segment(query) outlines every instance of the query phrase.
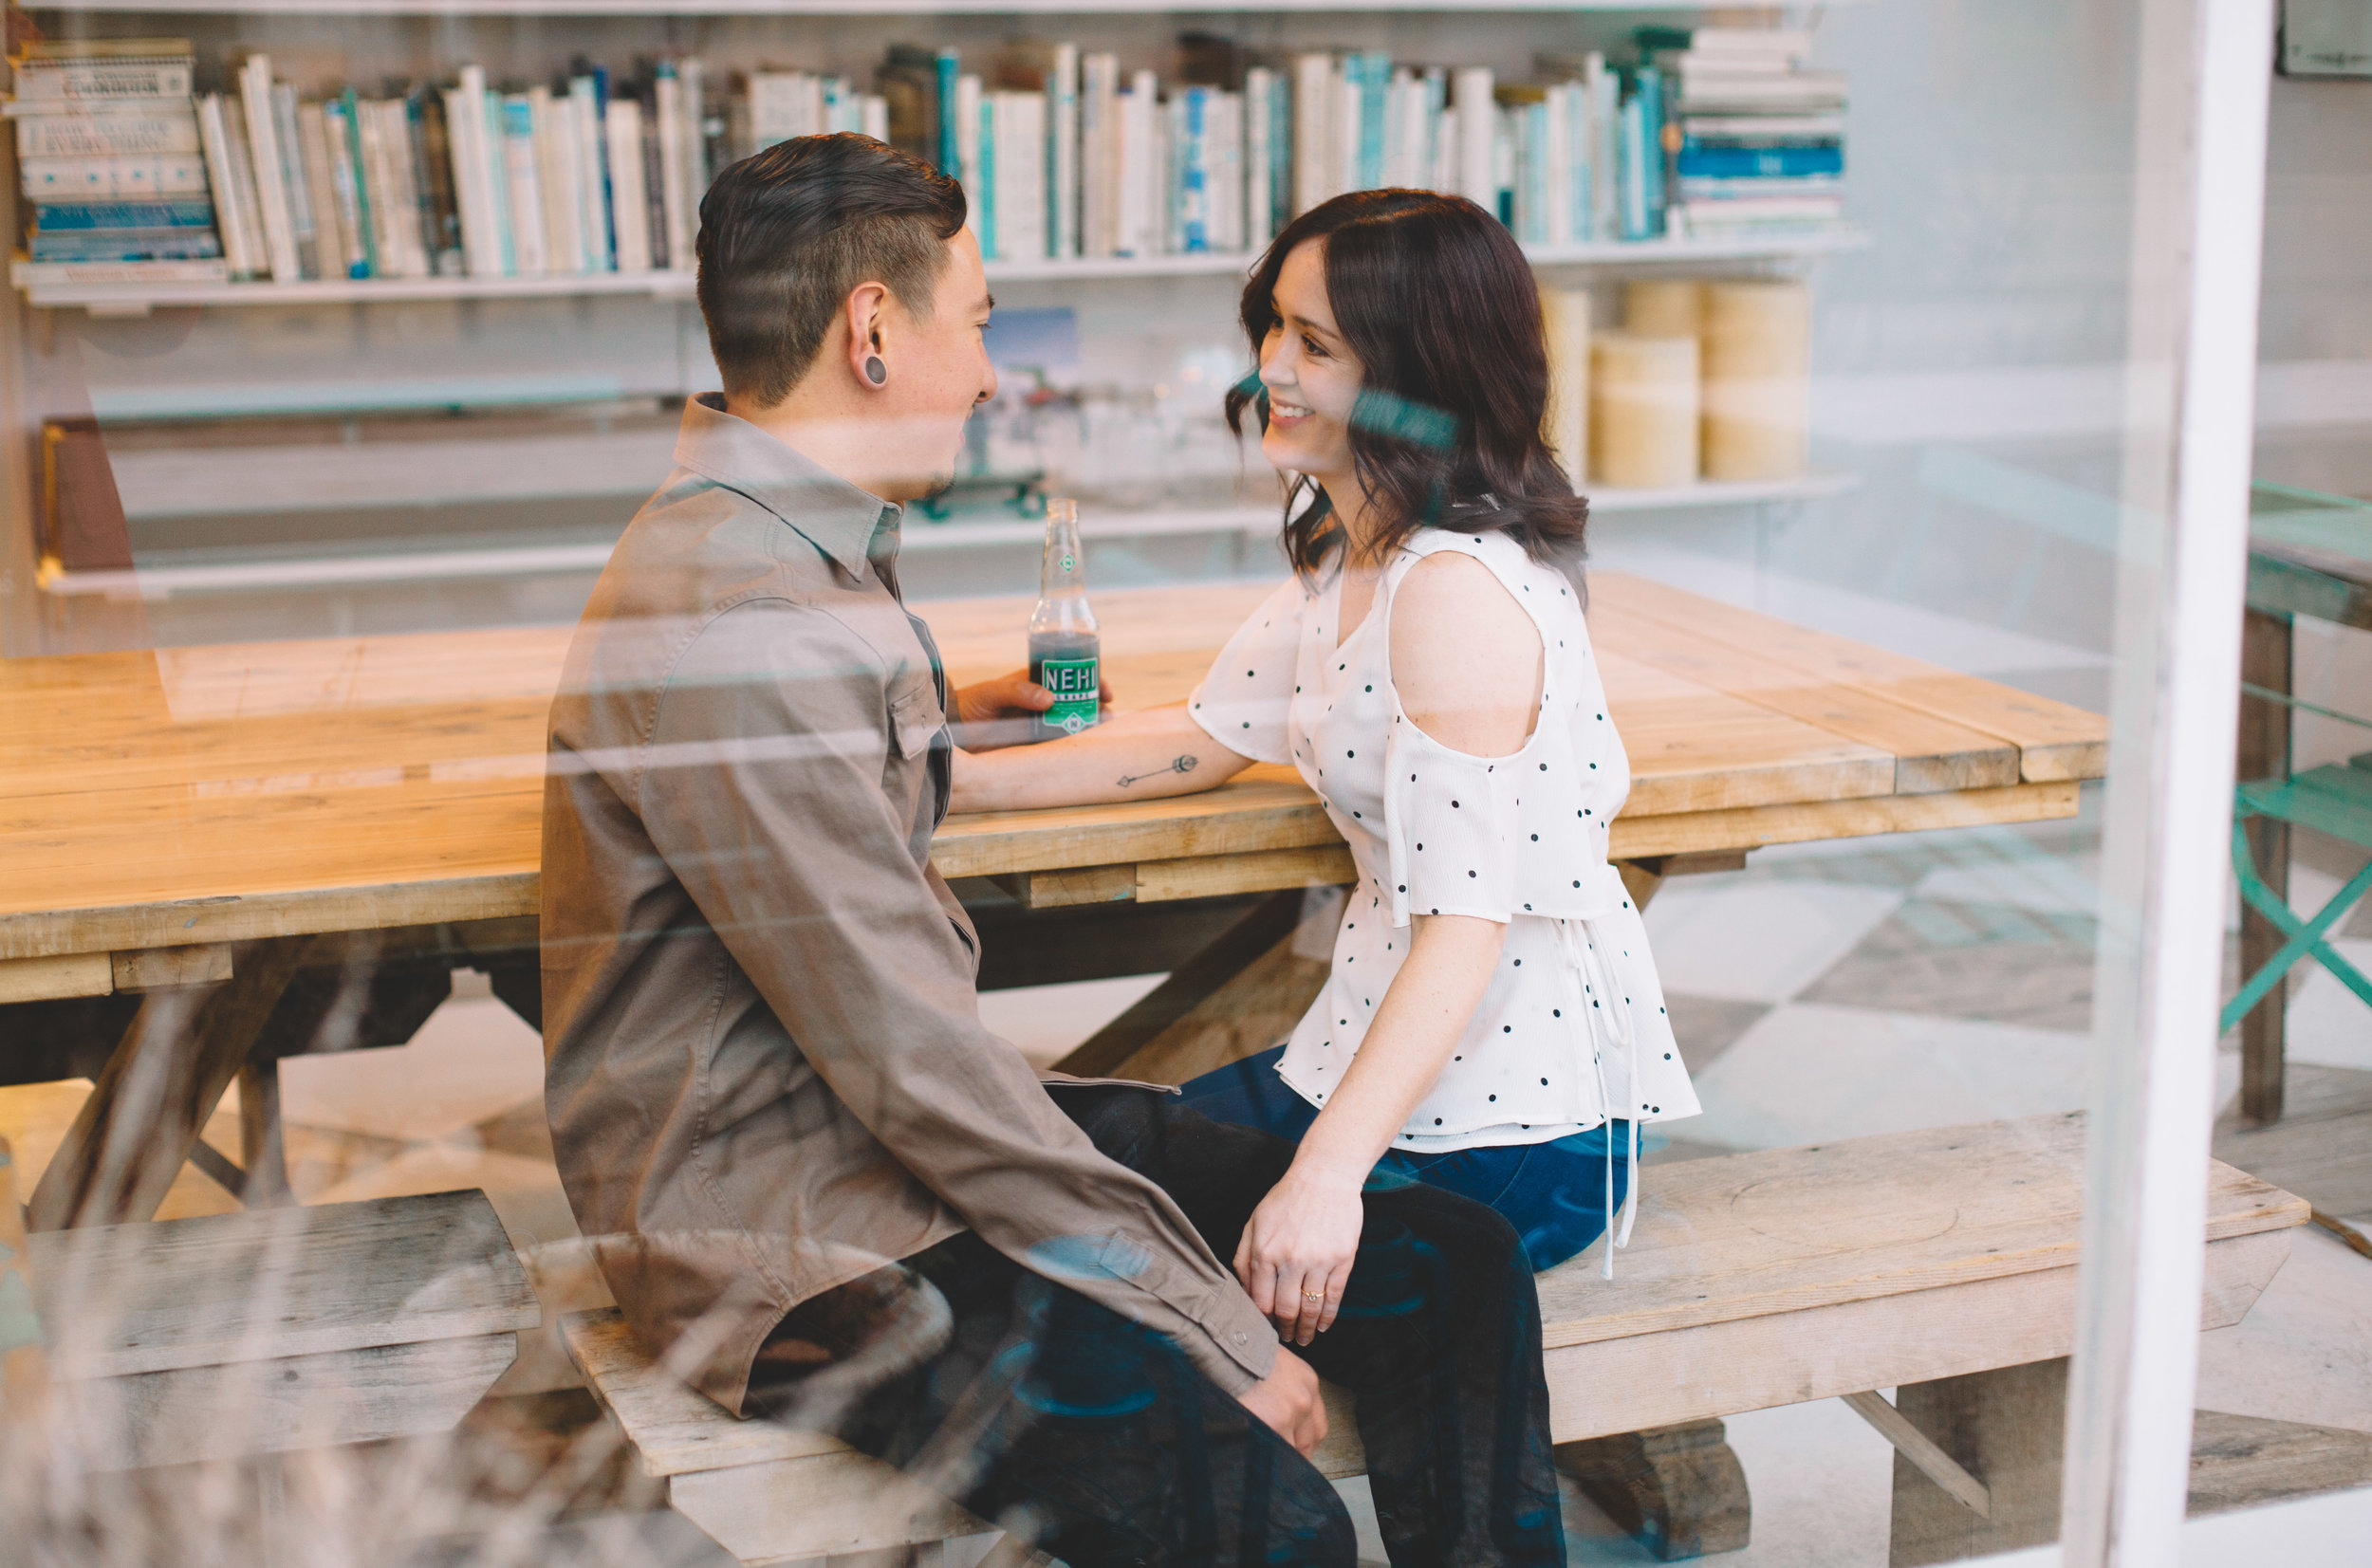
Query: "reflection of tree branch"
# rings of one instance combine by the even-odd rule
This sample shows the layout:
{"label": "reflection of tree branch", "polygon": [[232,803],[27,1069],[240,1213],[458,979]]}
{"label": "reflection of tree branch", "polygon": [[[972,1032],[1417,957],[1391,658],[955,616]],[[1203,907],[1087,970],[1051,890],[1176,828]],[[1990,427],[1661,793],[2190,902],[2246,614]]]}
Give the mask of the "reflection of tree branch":
{"label": "reflection of tree branch", "polygon": [[1121,776],[1118,781],[1119,787],[1128,787],[1142,780],[1172,773],[1182,775],[1189,773],[1198,765],[1198,758],[1191,754],[1177,756],[1169,766],[1143,774]]}

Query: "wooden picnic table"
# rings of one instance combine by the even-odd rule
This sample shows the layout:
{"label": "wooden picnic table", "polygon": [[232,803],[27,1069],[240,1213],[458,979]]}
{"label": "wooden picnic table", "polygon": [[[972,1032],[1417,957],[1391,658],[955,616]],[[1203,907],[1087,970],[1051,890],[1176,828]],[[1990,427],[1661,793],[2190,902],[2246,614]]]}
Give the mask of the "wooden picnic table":
{"label": "wooden picnic table", "polygon": [[[501,929],[531,947],[536,906],[546,715],[571,629],[553,627],[193,647],[0,662],[0,1003],[142,990],[144,1002],[32,1204],[40,1225],[146,1217],[246,1059],[250,1043],[297,970],[348,941],[399,942],[407,932]],[[1645,886],[1665,871],[1729,863],[1761,844],[2067,817],[2104,765],[2105,721],[2081,710],[1619,573],[1592,577],[1592,632],[1636,780],[1628,806],[1612,827],[1612,851]],[[1104,900],[1153,902],[1351,880],[1348,856],[1313,796],[1289,769],[1260,766],[1214,791],[1167,801],[953,817],[936,838],[933,860],[949,878],[995,876],[1027,907]],[[1223,584],[1099,593],[1108,673],[1124,708],[1182,699],[1266,586]],[[958,684],[1020,665],[1028,600],[1002,598],[923,606]],[[105,1149],[139,1149],[146,1175],[106,1168]],[[254,1129],[249,1159],[268,1158],[268,1130]]]}

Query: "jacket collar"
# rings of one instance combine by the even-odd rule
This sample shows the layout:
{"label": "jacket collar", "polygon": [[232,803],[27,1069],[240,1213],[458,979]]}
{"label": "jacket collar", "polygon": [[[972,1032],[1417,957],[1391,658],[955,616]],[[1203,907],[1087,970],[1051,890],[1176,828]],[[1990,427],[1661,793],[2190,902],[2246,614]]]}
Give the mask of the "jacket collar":
{"label": "jacket collar", "polygon": [[869,553],[880,557],[896,553],[902,509],[833,474],[764,430],[724,411],[722,394],[707,393],[687,400],[673,460],[680,467],[742,494],[771,512],[857,579],[863,578]]}

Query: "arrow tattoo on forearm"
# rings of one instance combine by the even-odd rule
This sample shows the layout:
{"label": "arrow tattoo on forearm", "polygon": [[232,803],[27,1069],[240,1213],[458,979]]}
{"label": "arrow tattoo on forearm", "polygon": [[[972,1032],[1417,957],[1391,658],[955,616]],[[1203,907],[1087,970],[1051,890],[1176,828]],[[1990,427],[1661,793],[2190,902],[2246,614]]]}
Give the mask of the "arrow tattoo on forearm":
{"label": "arrow tattoo on forearm", "polygon": [[1191,754],[1177,756],[1169,766],[1146,773],[1121,776],[1118,781],[1119,787],[1128,787],[1142,780],[1172,773],[1183,775],[1191,772],[1198,765],[1198,758]]}

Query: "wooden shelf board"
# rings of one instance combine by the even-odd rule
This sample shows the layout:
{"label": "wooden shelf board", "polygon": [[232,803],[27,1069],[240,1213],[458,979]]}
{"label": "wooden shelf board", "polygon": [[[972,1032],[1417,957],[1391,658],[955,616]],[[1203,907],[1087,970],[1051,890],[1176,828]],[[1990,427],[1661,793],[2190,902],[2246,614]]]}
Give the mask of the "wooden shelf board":
{"label": "wooden shelf board", "polygon": [[522,16],[858,16],[1168,15],[1183,11],[1221,14],[1254,11],[1344,12],[1490,12],[1695,10],[1713,9],[1717,0],[1206,0],[1182,6],[1176,0],[76,0],[74,10],[163,14]]}
{"label": "wooden shelf board", "polygon": [[[159,307],[241,305],[280,307],[328,304],[640,295],[672,302],[691,299],[694,274],[683,270],[506,278],[437,278],[160,284],[27,285],[28,303],[42,308],[83,308],[98,314],[141,314]],[[1869,243],[1866,231],[1850,224],[1816,231],[1750,240],[1671,239],[1527,248],[1533,264],[1543,267],[1622,267],[1787,260],[1857,249]],[[1191,276],[1244,276],[1254,257],[1247,252],[1197,252],[1160,256],[988,262],[987,272],[995,283],[1074,282]]]}

